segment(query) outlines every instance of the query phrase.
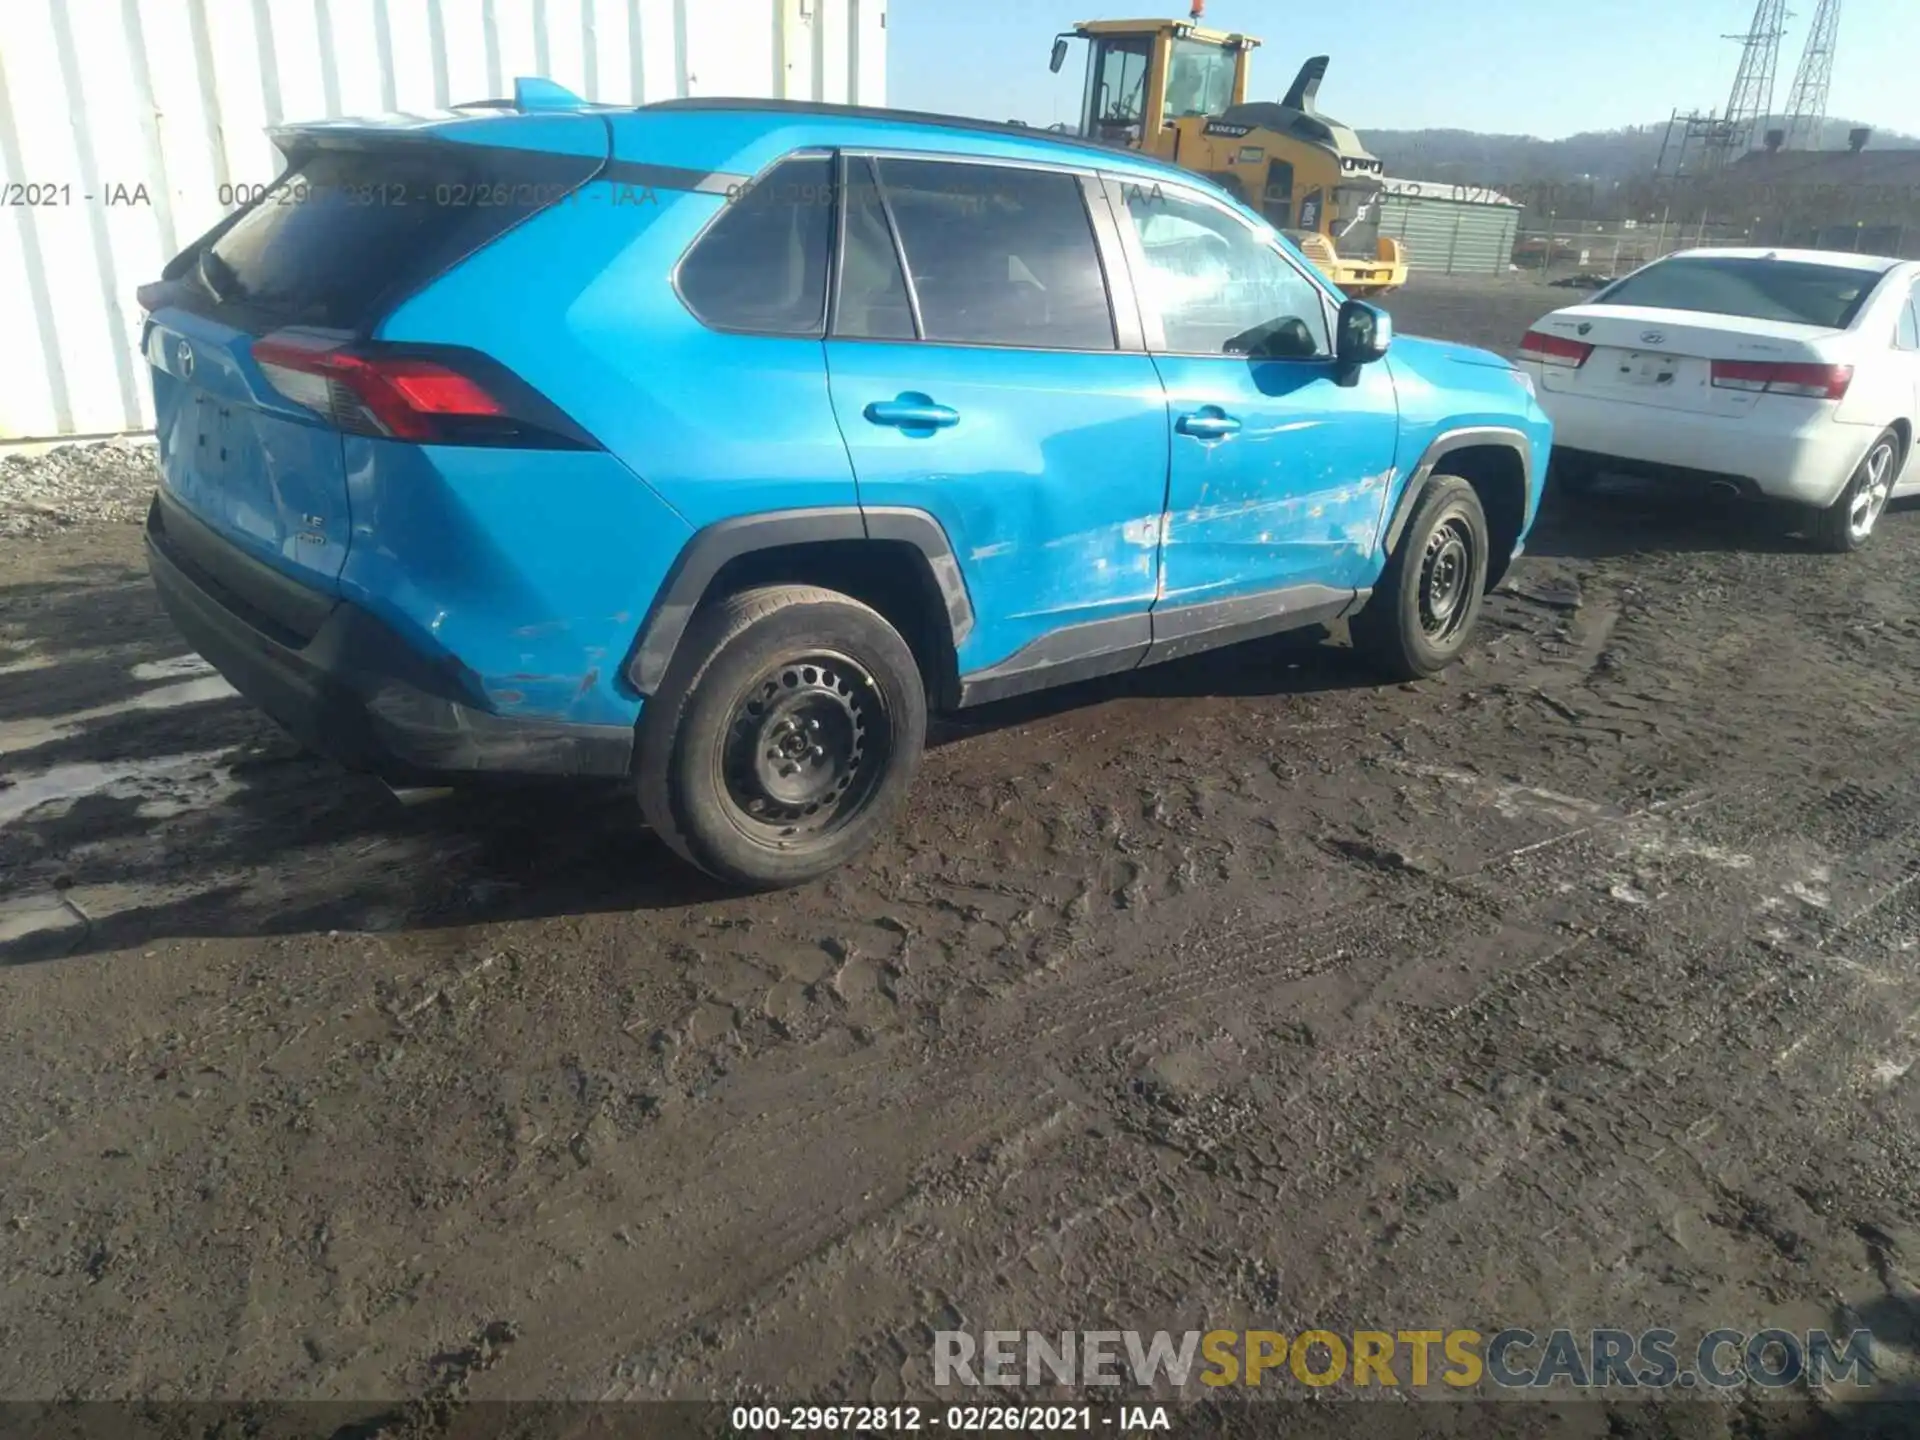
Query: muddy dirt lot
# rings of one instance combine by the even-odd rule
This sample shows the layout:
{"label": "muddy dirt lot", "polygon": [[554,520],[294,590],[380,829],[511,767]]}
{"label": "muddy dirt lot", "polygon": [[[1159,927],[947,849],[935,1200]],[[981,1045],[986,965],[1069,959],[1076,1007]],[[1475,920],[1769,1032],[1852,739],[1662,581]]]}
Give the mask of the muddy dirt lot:
{"label": "muddy dirt lot", "polygon": [[[940,732],[905,824],[866,864],[792,895],[728,899],[686,872],[608,795],[571,791],[465,797],[415,809],[296,750],[187,656],[148,592],[135,526],[89,524],[0,545],[0,1395],[373,1398],[422,1394],[483,1335],[489,1364],[462,1381],[474,1397],[776,1396],[861,1401],[928,1395],[932,1330],[1551,1326],[1874,1328],[1882,1394],[1913,1386],[1920,1315],[1920,634],[1920,514],[1894,512],[1863,556],[1817,557],[1754,518],[1621,494],[1548,513],[1466,667],[1430,684],[1379,688],[1332,636],[1256,646],[970,715]],[[1507,347],[1566,290],[1426,280],[1393,300],[1400,327]]]}

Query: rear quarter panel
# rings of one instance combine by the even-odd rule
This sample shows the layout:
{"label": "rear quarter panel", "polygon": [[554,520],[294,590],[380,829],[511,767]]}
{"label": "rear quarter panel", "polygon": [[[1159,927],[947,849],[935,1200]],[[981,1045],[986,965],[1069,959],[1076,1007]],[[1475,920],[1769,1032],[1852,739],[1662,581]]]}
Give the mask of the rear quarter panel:
{"label": "rear quarter panel", "polygon": [[347,458],[355,534],[341,581],[344,593],[410,634],[432,636],[468,663],[498,713],[590,723],[628,723],[642,703],[623,676],[624,661],[674,560],[697,528],[736,514],[856,502],[851,468],[831,413],[820,342],[739,337],[708,332],[683,309],[668,282],[674,262],[725,197],[601,182],[516,229],[401,306],[381,328],[380,338],[468,345],[497,358],[558,405],[605,447],[605,453],[408,449],[373,441],[351,442]]}

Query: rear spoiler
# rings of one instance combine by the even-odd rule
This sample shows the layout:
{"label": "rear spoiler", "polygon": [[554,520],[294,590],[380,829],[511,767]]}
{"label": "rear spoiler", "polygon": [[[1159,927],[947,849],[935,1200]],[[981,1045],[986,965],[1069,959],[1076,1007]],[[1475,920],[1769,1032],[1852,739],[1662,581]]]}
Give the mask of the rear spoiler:
{"label": "rear spoiler", "polygon": [[513,97],[464,102],[450,107],[455,110],[514,110],[523,113],[596,109],[596,105],[556,82],[542,77],[528,76],[515,78]]}

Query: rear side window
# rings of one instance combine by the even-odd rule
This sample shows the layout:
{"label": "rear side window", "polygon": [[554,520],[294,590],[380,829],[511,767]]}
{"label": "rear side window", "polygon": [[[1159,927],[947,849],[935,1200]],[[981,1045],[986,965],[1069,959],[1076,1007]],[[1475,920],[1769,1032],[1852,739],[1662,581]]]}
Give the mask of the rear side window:
{"label": "rear side window", "polygon": [[681,262],[677,283],[684,302],[702,322],[716,329],[788,336],[823,335],[833,226],[834,183],[831,159],[811,156],[785,160],[731,200]]}
{"label": "rear side window", "polygon": [[1589,302],[1595,304],[1653,307],[1840,329],[1851,324],[1884,272],[1803,262],[1712,256],[1667,259],[1625,279]]}
{"label": "rear side window", "polygon": [[877,171],[904,252],[926,341],[1073,350],[1110,350],[1117,347],[1105,281],[1079,181],[1068,173],[969,163],[882,158]]}
{"label": "rear side window", "polygon": [[1920,295],[1915,295],[1901,311],[1896,344],[1898,349],[1905,351],[1920,351]]}
{"label": "rear side window", "polygon": [[387,306],[554,201],[600,168],[597,158],[440,145],[395,145],[376,150],[320,150],[298,158],[268,192],[199,256],[199,281],[218,303],[275,322],[358,329],[370,327]]}

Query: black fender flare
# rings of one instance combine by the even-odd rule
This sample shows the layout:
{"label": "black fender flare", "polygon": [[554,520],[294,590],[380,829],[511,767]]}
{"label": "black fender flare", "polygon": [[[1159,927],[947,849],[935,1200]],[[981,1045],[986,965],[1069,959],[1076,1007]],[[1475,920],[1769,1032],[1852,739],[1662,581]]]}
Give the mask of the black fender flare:
{"label": "black fender flare", "polygon": [[1514,450],[1521,466],[1525,512],[1522,523],[1531,521],[1534,491],[1530,442],[1525,433],[1517,428],[1502,426],[1469,426],[1446,431],[1436,437],[1421,455],[1392,512],[1381,539],[1381,549],[1390,556],[1433,474],[1447,455],[1464,449],[1497,446]]}
{"label": "black fender flare", "polygon": [[974,614],[961,569],[943,526],[927,512],[901,507],[830,506],[767,512],[722,520],[697,531],[684,546],[665,579],[642,626],[625,669],[628,681],[643,698],[653,695],[663,683],[679,641],[714,577],[730,562],[756,552],[830,541],[903,542],[919,552],[944,606],[951,640],[956,649],[973,628]]}

